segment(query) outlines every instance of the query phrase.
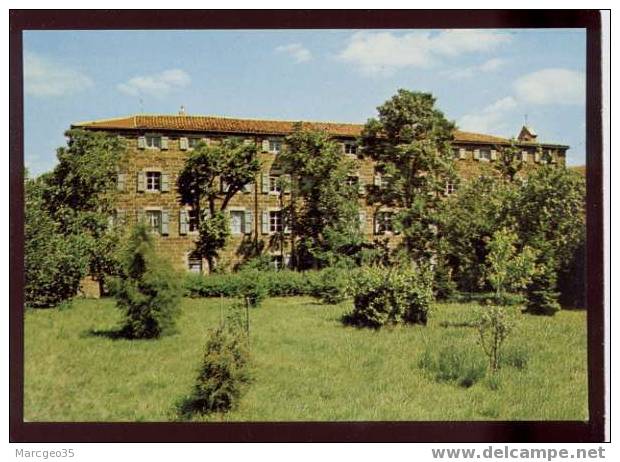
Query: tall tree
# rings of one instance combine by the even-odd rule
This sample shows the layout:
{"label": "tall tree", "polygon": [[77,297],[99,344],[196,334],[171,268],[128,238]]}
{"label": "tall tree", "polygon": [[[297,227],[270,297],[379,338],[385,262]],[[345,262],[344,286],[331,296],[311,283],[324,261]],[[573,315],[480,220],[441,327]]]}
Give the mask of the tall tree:
{"label": "tall tree", "polygon": [[114,212],[114,204],[117,191],[116,185],[118,166],[126,150],[124,142],[120,137],[101,132],[73,129],[66,132],[68,139],[67,146],[57,149],[58,163],[51,172],[40,177],[44,184],[42,193],[45,206],[52,219],[58,226],[58,232],[66,236],[80,236],[88,256],[89,273],[99,280],[101,287],[106,276],[118,272],[118,263],[114,255],[119,239],[117,230],[109,226],[109,221]]}
{"label": "tall tree", "polygon": [[302,268],[331,265],[340,259],[350,257],[358,248],[362,240],[358,203],[359,185],[353,180],[354,162],[344,156],[340,145],[323,132],[304,130],[299,123],[292,134],[286,138],[287,146],[280,155],[280,159],[288,171],[295,172],[296,186],[293,190],[292,199],[286,211],[292,225],[293,230],[296,266]]}
{"label": "tall tree", "polygon": [[511,182],[515,180],[517,175],[522,169],[524,165],[520,155],[522,150],[516,144],[515,140],[511,140],[510,145],[498,147],[499,157],[498,162],[493,165],[504,180]]}
{"label": "tall tree", "polygon": [[372,188],[368,200],[389,207],[397,207],[401,210],[397,216],[397,226],[401,227],[404,237],[404,244],[414,258],[430,259],[435,253],[439,218],[438,213],[447,181],[454,178],[452,142],[455,125],[446,119],[443,113],[435,107],[436,100],[431,94],[400,89],[395,96],[377,108],[379,117],[368,119],[362,134],[363,152],[367,153],[376,161],[379,172],[385,178],[380,185]]}
{"label": "tall tree", "polygon": [[217,144],[209,145],[201,142],[188,157],[177,181],[182,204],[190,205],[196,211],[199,222],[199,238],[196,251],[208,261],[209,271],[213,271],[218,253],[225,245],[230,232],[227,219],[224,213],[231,199],[247,185],[252,182],[260,171],[260,163],[257,158],[257,150],[255,144],[248,144],[237,138],[227,138]]}

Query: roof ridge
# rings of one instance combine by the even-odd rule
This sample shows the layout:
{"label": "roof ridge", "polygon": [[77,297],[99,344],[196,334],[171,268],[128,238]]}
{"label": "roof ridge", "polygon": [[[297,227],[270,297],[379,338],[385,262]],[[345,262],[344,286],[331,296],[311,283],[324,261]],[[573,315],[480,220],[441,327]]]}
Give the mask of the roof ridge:
{"label": "roof ridge", "polygon": [[[365,125],[363,123],[347,122],[343,122],[320,120],[294,119],[273,119],[263,118],[241,117],[226,116],[203,114],[163,114],[135,114],[134,116],[120,117],[118,119],[141,116],[146,117],[179,117],[208,118],[228,120],[237,120],[261,122],[295,123],[299,122],[308,123],[342,125],[361,126]],[[105,122],[105,119],[101,120]]]}
{"label": "roof ridge", "polygon": [[123,116],[92,120],[82,121],[73,123],[74,126],[90,124],[96,123],[107,122],[123,120],[129,119],[133,119],[134,125],[135,126],[136,115],[135,114],[133,115]]}

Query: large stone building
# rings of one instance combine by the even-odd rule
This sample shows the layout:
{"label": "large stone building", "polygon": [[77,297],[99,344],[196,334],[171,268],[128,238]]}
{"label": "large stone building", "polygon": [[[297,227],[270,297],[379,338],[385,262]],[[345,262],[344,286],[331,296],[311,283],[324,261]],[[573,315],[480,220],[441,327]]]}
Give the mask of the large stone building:
{"label": "large stone building", "polygon": [[[126,138],[128,151],[118,173],[118,195],[116,219],[129,225],[144,219],[157,236],[158,249],[175,267],[189,271],[203,271],[203,262],[193,256],[194,244],[197,234],[197,219],[192,210],[181,204],[175,187],[178,175],[188,154],[198,142],[216,143],[225,137],[236,136],[257,145],[263,172],[247,187],[230,201],[228,208],[233,238],[221,254],[219,265],[230,266],[241,260],[248,243],[264,242],[264,252],[272,256],[273,265],[280,267],[286,265],[289,259],[288,245],[271,238],[275,235],[284,235],[286,241],[289,232],[283,224],[280,211],[289,196],[289,191],[280,191],[278,177],[291,174],[278,167],[278,154],[283,146],[284,138],[293,131],[294,122],[284,121],[181,115],[137,115],[119,118],[76,123],[72,127],[109,132]],[[358,184],[360,191],[360,217],[364,232],[370,240],[377,235],[391,234],[390,212],[367,204],[364,198],[366,184],[380,185],[382,180],[368,156],[358,156],[356,141],[362,130],[362,125],[338,123],[304,122],[303,127],[327,131],[341,146],[343,154],[357,161],[357,173],[349,180]],[[453,144],[457,170],[461,178],[465,179],[492,171],[498,150],[510,144],[510,140],[488,135],[455,131]],[[517,139],[526,170],[533,168],[545,158],[564,165],[568,146],[538,142],[535,132],[524,126]],[[446,184],[446,194],[454,193],[456,184]]]}

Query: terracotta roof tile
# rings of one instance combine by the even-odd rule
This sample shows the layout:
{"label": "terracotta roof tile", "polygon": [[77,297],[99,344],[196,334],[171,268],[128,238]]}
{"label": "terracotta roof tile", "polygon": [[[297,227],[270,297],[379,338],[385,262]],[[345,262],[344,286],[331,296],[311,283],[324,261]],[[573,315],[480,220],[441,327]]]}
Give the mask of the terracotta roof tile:
{"label": "terracotta roof tile", "polygon": [[[134,115],[132,116],[75,123],[73,127],[107,130],[164,130],[198,132],[208,131],[213,132],[247,134],[282,135],[291,133],[296,122],[289,121],[245,119],[209,116],[173,115]],[[303,122],[301,126],[312,129],[323,130],[334,136],[351,137],[359,136],[363,128],[362,124],[357,124],[326,122]],[[504,144],[509,143],[508,139],[490,135],[467,132],[456,130],[454,135],[457,142]]]}

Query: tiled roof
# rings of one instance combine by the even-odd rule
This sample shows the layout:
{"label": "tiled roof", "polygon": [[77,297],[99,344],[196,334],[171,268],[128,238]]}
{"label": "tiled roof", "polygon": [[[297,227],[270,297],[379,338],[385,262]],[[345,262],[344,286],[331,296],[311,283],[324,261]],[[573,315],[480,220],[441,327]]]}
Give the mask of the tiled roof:
{"label": "tiled roof", "polygon": [[[72,127],[107,130],[163,130],[197,132],[202,132],[206,131],[224,133],[278,135],[286,135],[291,133],[296,122],[292,121],[264,120],[232,118],[212,116],[171,115],[135,115],[131,116],[75,123]],[[364,127],[360,124],[325,122],[303,122],[302,127],[312,129],[323,130],[334,136],[349,137],[358,137]],[[490,135],[467,132],[456,130],[454,135],[457,142],[504,144],[509,143],[508,139]]]}

